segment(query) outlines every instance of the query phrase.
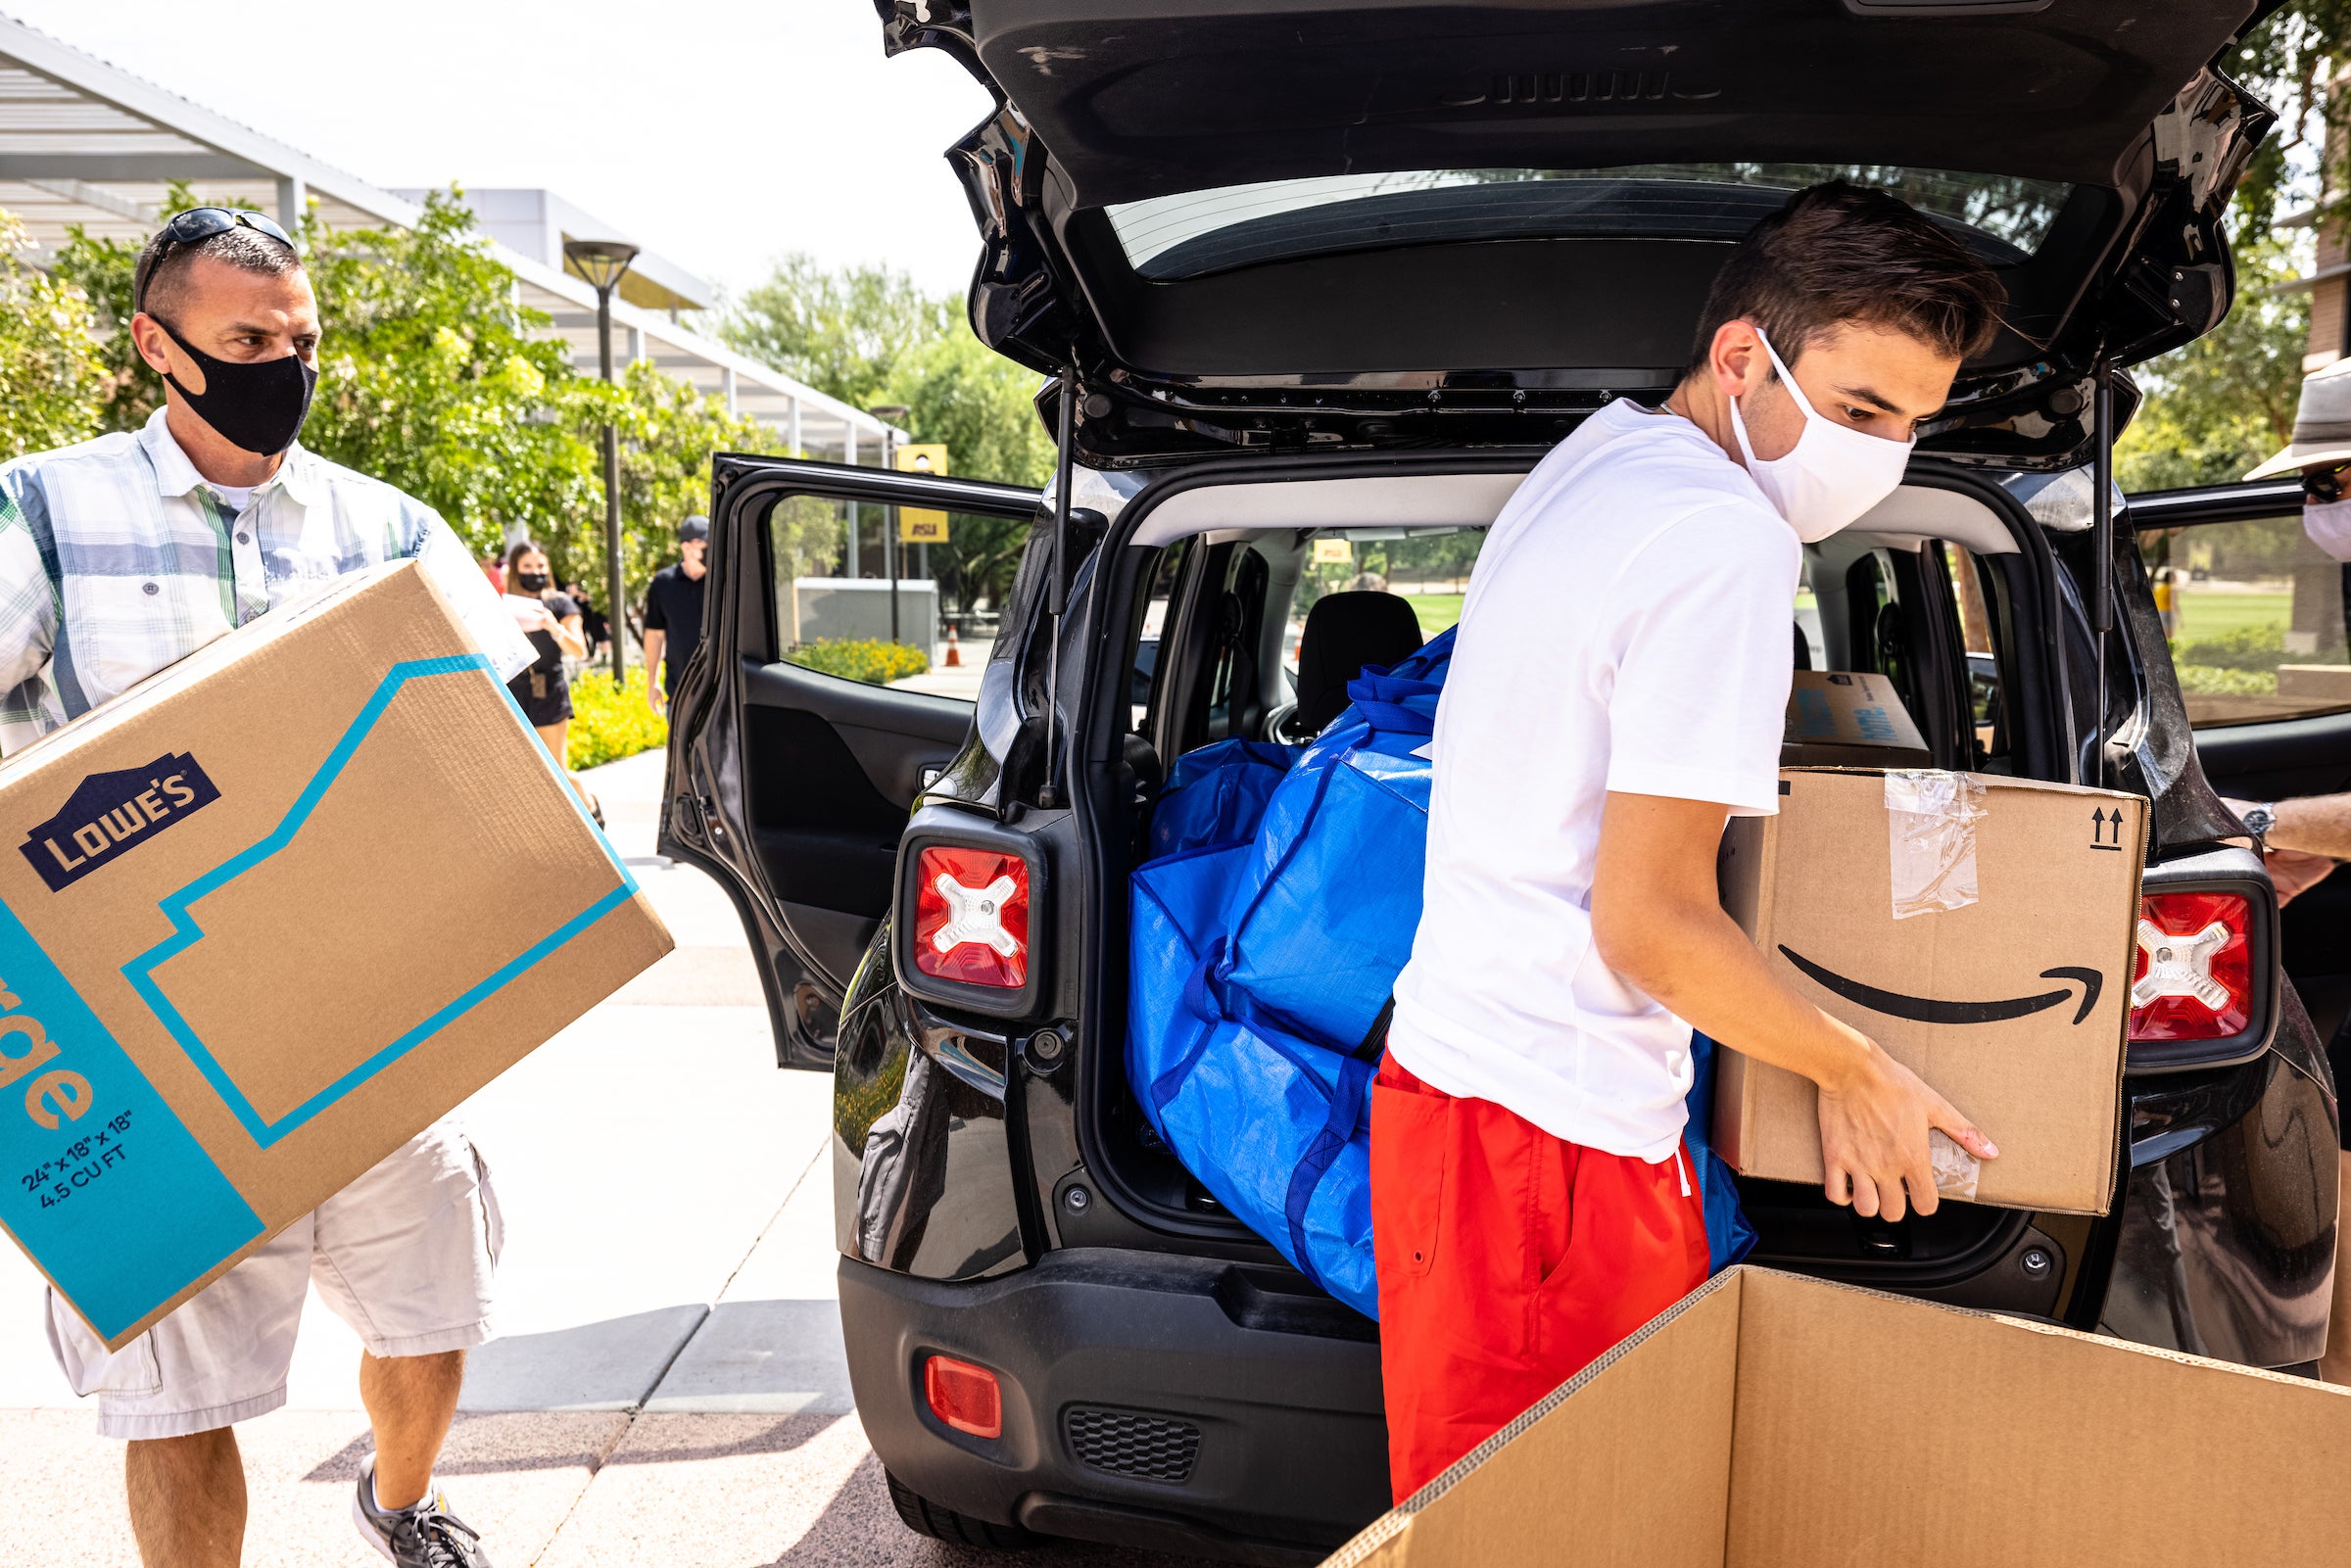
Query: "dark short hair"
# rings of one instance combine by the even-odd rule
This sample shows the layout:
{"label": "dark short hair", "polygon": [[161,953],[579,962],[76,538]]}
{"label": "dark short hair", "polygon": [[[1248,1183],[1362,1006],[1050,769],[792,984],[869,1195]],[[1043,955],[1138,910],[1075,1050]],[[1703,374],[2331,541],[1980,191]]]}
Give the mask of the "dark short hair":
{"label": "dark short hair", "polygon": [[1742,239],[1718,272],[1702,312],[1689,369],[1704,366],[1715,332],[1728,321],[1744,319],[1758,325],[1783,359],[1791,365],[1821,335],[1843,324],[1897,329],[1950,357],[1963,359],[1986,349],[1997,330],[2005,292],[1990,267],[1930,218],[1892,195],[1834,180],[1796,192]]}
{"label": "dark short hair", "polygon": [[194,244],[175,244],[167,229],[162,230],[144,246],[137,260],[137,274],[146,277],[137,308],[168,321],[184,299],[187,272],[197,257],[206,257],[247,272],[272,277],[303,270],[301,257],[280,242],[252,228],[231,227]]}

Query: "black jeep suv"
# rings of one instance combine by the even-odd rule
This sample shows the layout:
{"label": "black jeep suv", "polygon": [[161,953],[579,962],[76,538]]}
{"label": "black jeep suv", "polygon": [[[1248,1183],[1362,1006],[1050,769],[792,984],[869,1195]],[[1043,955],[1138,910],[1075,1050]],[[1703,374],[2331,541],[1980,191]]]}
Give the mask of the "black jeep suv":
{"label": "black jeep suv", "polygon": [[[983,234],[970,318],[987,344],[1048,378],[1038,406],[1065,453],[1056,491],[738,455],[717,462],[706,636],[677,693],[661,846],[730,889],[764,966],[780,1064],[836,1074],[834,1164],[842,1317],[859,1411],[910,1525],[977,1544],[1068,1536],[1271,1562],[1313,1559],[1387,1504],[1376,1326],[1325,1296],[1227,1215],[1148,1129],[1126,1079],[1128,884],[1168,765],[1212,740],[1310,734],[1346,670],[1394,656],[1396,613],[1305,615],[1335,587],[1402,596],[1424,632],[1450,623],[1483,530],[1539,455],[1610,398],[1662,399],[1684,364],[1702,296],[1728,246],[1792,189],[1834,175],[1900,193],[1998,267],[2012,304],[1998,343],[1967,366],[1894,498],[1808,555],[1793,639],[1801,662],[1890,677],[1943,767],[2130,787],[2152,801],[2145,930],[2223,920],[2222,1007],[2152,997],[2133,1015],[2120,1203],[2101,1218],[1953,1205],[1895,1224],[1859,1218],[1805,1188],[1744,1184],[1765,1263],[2279,1368],[2308,1364],[2323,1350],[2334,1255],[2338,1113],[2321,1037],[2287,974],[2351,998],[2343,922],[2296,927],[2207,775],[2248,794],[2343,785],[2351,766],[2351,693],[2198,729],[2146,563],[2193,559],[2197,527],[2291,515],[2290,485],[2113,502],[2104,453],[2137,401],[2124,368],[2212,329],[2234,292],[2222,210],[2272,115],[2222,74],[2254,0],[877,0],[887,47],[945,49],[994,89],[1000,109],[950,151]],[[973,700],[848,683],[785,661],[801,626],[792,567],[812,530],[894,524],[901,506],[1028,539]],[[995,893],[985,921],[934,909],[940,873]]]}

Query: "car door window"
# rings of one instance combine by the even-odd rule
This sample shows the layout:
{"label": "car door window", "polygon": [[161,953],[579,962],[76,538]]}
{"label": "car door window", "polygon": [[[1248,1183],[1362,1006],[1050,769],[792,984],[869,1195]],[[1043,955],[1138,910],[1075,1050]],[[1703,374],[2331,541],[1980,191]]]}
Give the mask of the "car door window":
{"label": "car door window", "polygon": [[2292,719],[2351,709],[2351,659],[2346,650],[2344,568],[2309,544],[2298,514],[2291,514],[2141,532],[2137,538],[2190,721],[2198,728]]}

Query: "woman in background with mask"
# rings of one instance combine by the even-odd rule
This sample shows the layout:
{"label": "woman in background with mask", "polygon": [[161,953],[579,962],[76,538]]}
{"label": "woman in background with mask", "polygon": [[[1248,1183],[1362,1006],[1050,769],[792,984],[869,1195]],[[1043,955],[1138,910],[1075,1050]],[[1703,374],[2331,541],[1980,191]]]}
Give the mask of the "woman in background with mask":
{"label": "woman in background with mask", "polygon": [[567,765],[568,727],[574,714],[565,660],[584,661],[588,653],[579,605],[554,588],[550,561],[540,545],[526,539],[511,546],[505,559],[506,599],[539,657],[509,684],[509,690],[557,765],[562,768],[600,828],[603,826],[600,805]]}
{"label": "woman in background with mask", "polygon": [[1532,471],[1492,527],[1471,581],[1436,727],[1423,910],[1371,1096],[1370,1164],[1392,1490],[1400,1500],[1706,1277],[1706,1228],[1682,1139],[1696,1030],[1817,1082],[1828,1196],[1866,1216],[1934,1211],[1931,1127],[1986,1160],[1997,1152],[1955,1109],[1867,1038],[1783,987],[1718,902],[1715,865],[1726,816],[1775,812],[1801,546],[1847,526],[1900,484],[1917,425],[1941,409],[1961,360],[1992,337],[2000,301],[1991,273],[1932,222],[1894,198],[1834,182],[1796,194],[1732,252],[1711,289],[1687,374],[1660,410],[1625,399],[1594,413]]}

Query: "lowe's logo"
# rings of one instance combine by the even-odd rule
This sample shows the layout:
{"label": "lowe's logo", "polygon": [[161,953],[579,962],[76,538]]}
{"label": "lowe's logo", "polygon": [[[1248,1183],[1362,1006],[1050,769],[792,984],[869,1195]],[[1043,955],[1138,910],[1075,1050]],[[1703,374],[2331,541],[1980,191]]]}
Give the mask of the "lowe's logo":
{"label": "lowe's logo", "polygon": [[129,849],[153,837],[196,810],[219,798],[219,792],[193,758],[192,754],[165,755],[144,768],[98,773],[84,779],[56,816],[30,829],[21,851],[53,892],[65,887]]}

